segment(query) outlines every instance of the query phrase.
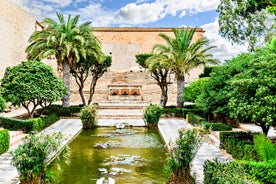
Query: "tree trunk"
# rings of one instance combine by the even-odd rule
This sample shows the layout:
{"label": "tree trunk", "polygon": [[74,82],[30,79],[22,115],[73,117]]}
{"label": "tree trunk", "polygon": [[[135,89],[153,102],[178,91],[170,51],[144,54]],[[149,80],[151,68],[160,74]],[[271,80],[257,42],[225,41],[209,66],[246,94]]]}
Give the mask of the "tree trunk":
{"label": "tree trunk", "polygon": [[95,91],[95,87],[98,79],[96,77],[94,80],[94,76],[93,78],[90,85],[90,92],[89,90],[90,93],[88,101],[88,104],[89,106],[92,101],[93,96]]}
{"label": "tree trunk", "polygon": [[264,134],[267,136],[270,126],[268,124],[268,126],[263,123],[260,123],[260,125]]}
{"label": "tree trunk", "polygon": [[163,85],[165,86],[160,86],[161,90],[161,98],[160,103],[163,108],[167,107],[166,106],[167,100],[168,100],[167,89],[168,91],[167,85]]}
{"label": "tree trunk", "polygon": [[182,94],[184,89],[185,81],[184,77],[183,77],[179,79],[177,79],[177,106],[178,108],[182,108],[184,105],[184,103],[182,99]]}
{"label": "tree trunk", "polygon": [[69,107],[70,105],[70,66],[67,60],[64,62],[63,69],[63,82],[65,86],[67,89],[67,93],[63,98],[62,103],[63,107]]}

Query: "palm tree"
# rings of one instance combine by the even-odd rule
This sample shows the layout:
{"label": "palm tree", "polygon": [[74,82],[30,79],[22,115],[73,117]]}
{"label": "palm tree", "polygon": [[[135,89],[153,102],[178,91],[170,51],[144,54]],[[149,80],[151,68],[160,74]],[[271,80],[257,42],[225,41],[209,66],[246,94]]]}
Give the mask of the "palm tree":
{"label": "palm tree", "polygon": [[79,16],[72,17],[69,14],[67,21],[65,21],[64,16],[57,12],[58,22],[53,20],[49,18],[45,18],[43,22],[46,24],[46,28],[40,31],[34,32],[29,39],[30,43],[26,50],[29,59],[36,60],[40,60],[45,58],[51,55],[55,55],[58,65],[63,72],[63,82],[67,89],[67,95],[64,96],[63,101],[63,106],[67,107],[70,106],[70,69],[79,61],[80,57],[86,58],[87,55],[92,55],[97,58],[101,61],[103,55],[101,51],[101,45],[99,40],[93,35],[92,30],[90,26],[91,22],[86,22],[82,24],[78,25]]}
{"label": "palm tree", "polygon": [[183,101],[181,95],[184,89],[185,81],[185,75],[190,71],[200,65],[209,63],[216,64],[219,62],[212,58],[212,54],[205,53],[210,49],[214,48],[213,46],[204,48],[201,48],[209,42],[206,38],[201,38],[194,42],[191,41],[196,30],[195,28],[189,29],[185,29],[183,28],[179,29],[173,28],[174,37],[171,37],[165,34],[161,33],[159,35],[166,43],[166,45],[160,44],[156,44],[153,48],[153,52],[157,54],[161,54],[166,56],[165,59],[160,61],[161,63],[166,65],[175,75],[177,82],[177,107],[183,107]]}

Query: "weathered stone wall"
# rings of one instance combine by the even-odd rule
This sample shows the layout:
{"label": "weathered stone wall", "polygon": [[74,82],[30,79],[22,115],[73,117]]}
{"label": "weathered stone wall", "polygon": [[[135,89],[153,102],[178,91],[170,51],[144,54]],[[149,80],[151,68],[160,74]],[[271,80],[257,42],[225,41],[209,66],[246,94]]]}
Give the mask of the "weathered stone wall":
{"label": "weathered stone wall", "polygon": [[19,64],[21,61],[26,59],[25,49],[27,45],[27,41],[30,36],[35,29],[35,25],[36,21],[35,18],[30,15],[24,10],[18,6],[10,0],[0,0],[0,5],[1,9],[0,14],[0,61],[0,77],[2,78],[6,67]]}
{"label": "weathered stone wall", "polygon": [[[154,103],[159,103],[161,94],[160,89],[155,80],[141,68],[139,66],[136,62],[135,55],[141,53],[150,53],[154,44],[159,43],[164,43],[162,39],[157,34],[162,33],[172,36],[173,34],[170,28],[101,28],[94,30],[94,34],[99,38],[102,43],[102,48],[105,54],[112,56],[112,65],[107,73],[98,81],[95,94],[92,101],[106,101],[108,98],[108,85],[117,84],[129,84],[142,85],[142,91],[141,93],[143,101]],[[176,82],[172,76],[172,84],[170,84],[168,93],[169,95],[168,104],[176,104],[177,89],[176,88]],[[186,81],[190,82],[197,78],[202,71],[203,67],[198,67],[190,72],[190,74],[186,76]],[[72,84],[72,90],[71,99],[74,101],[81,101],[77,90],[77,86],[74,81]],[[202,29],[198,29],[194,36],[193,40],[196,40],[202,37],[204,32]],[[85,92],[88,94],[89,84],[87,83]]]}

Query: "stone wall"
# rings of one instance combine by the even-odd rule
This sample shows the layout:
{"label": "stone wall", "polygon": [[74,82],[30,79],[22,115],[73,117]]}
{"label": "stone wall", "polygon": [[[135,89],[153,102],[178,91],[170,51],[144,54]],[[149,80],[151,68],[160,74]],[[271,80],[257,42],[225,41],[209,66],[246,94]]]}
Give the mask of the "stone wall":
{"label": "stone wall", "polygon": [[[142,53],[150,53],[154,44],[159,43],[164,43],[162,39],[157,34],[162,33],[172,36],[173,34],[171,28],[99,28],[94,30],[94,34],[99,38],[102,44],[102,48],[105,54],[112,56],[112,65],[107,73],[98,81],[93,101],[104,101],[108,100],[108,85],[115,85],[117,84],[124,85],[128,84],[133,85],[141,85],[142,87],[141,93],[143,101],[154,103],[159,103],[161,92],[159,87],[154,79],[150,75],[146,73],[144,69],[139,67],[136,61],[135,55]],[[168,93],[169,95],[168,104],[176,104],[177,89],[176,88],[176,82],[172,75],[172,84],[170,84]],[[186,76],[186,81],[190,82],[197,78],[200,73],[202,73],[203,67],[198,67],[190,72],[190,74]],[[73,101],[80,101],[80,98],[78,94],[76,83],[72,82],[72,92],[71,97]],[[202,29],[198,28],[194,36],[193,40],[196,40],[202,37],[204,32]],[[88,88],[85,89],[86,93],[88,94]]]}
{"label": "stone wall", "polygon": [[1,9],[0,14],[0,56],[0,77],[2,78],[6,67],[19,64],[21,61],[26,59],[25,49],[27,45],[27,41],[30,36],[35,29],[36,19],[30,15],[24,10],[10,0],[0,0],[0,5]]}

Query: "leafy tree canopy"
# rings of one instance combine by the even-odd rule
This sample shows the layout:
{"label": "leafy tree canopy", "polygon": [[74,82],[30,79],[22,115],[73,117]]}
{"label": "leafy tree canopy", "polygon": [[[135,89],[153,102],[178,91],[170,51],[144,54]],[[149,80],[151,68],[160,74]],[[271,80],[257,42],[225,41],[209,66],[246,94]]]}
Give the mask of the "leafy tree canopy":
{"label": "leafy tree canopy", "polygon": [[261,50],[254,54],[254,58],[250,59],[249,64],[250,67],[246,70],[236,75],[231,79],[230,84],[233,88],[233,91],[231,93],[231,97],[228,104],[230,109],[230,116],[238,121],[246,123],[251,122],[262,127],[264,133],[267,134],[268,130],[271,125],[275,124],[276,120],[276,54],[266,49]]}
{"label": "leafy tree canopy", "polygon": [[232,90],[232,86],[228,84],[232,77],[241,72],[249,67],[249,60],[254,58],[253,54],[244,53],[231,60],[226,62],[223,66],[219,67],[211,73],[210,79],[203,85],[202,92],[196,102],[196,105],[201,107],[208,111],[208,112],[212,112],[225,117],[229,117],[229,111],[228,102],[230,98],[230,93]]}
{"label": "leafy tree canopy", "polygon": [[207,82],[209,78],[207,77],[203,78],[200,78],[192,82],[191,82],[189,86],[185,87],[185,90],[183,90],[183,96],[182,94],[183,100],[183,101],[190,102],[195,102],[198,97],[201,93],[204,83],[206,83]]}
{"label": "leafy tree canopy", "polygon": [[34,113],[35,108],[39,105],[44,108],[50,103],[61,99],[66,92],[66,89],[62,82],[55,74],[51,67],[44,64],[45,63],[34,61],[26,61],[28,62],[23,62],[19,65],[6,68],[5,74],[1,82],[1,86],[3,89],[2,94],[5,99],[10,102],[14,105],[21,105],[28,110],[29,116],[32,117]]}
{"label": "leafy tree canopy", "polygon": [[242,0],[244,1],[236,0],[222,0],[217,9],[217,11],[219,14],[219,33],[225,38],[229,40],[233,43],[240,44],[244,44],[248,42],[248,50],[253,51],[258,45],[262,44],[266,41],[265,37],[269,32],[273,31],[273,24],[271,20],[271,15],[269,16],[265,8],[268,6],[267,1],[253,0]]}

